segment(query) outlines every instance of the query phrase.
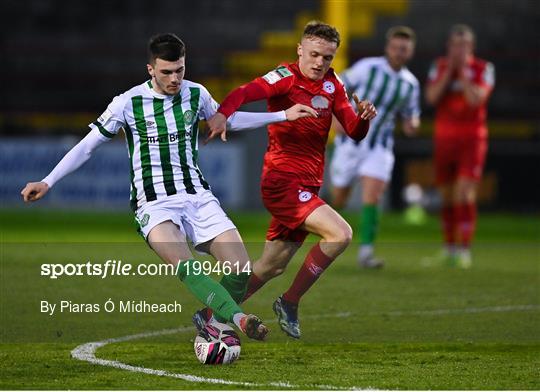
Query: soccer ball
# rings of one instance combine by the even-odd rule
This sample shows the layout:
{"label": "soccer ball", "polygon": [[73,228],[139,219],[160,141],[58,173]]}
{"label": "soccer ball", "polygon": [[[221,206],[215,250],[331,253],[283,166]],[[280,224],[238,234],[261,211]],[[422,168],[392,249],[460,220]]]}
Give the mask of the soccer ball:
{"label": "soccer ball", "polygon": [[233,362],[239,357],[241,349],[240,340],[236,332],[229,326],[225,324],[215,322],[209,324],[202,330],[198,334],[195,339],[194,346],[195,353],[199,361],[204,364],[228,364]]}

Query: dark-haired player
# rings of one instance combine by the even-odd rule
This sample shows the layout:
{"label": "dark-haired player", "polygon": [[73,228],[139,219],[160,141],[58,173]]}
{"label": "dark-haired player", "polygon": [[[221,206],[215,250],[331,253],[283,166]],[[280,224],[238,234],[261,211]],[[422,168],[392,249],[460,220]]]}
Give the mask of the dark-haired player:
{"label": "dark-haired player", "polygon": [[217,114],[208,122],[213,136],[226,133],[226,119],[244,103],[267,98],[269,111],[281,110],[293,104],[303,104],[315,109],[319,115],[315,118],[304,118],[292,123],[281,122],[269,126],[269,145],[264,160],[261,189],[264,205],[273,216],[266,237],[267,241],[261,259],[254,264],[246,298],[251,295],[270,279],[281,274],[310,232],[322,239],[310,251],[289,289],[274,302],[273,308],[278,317],[282,330],[292,337],[299,338],[300,334],[297,312],[299,300],[337,256],[341,255],[352,239],[352,231],[347,222],[318,196],[323,177],[325,149],[333,115],[338,119],[347,134],[355,140],[362,140],[369,128],[369,121],[377,114],[374,106],[368,102],[361,102],[355,97],[359,116],[349,102],[344,86],[330,67],[340,43],[339,34],[335,28],[322,22],[310,22],[306,26],[297,49],[298,59],[296,63],[284,64],[262,76],[232,91],[222,103]]}
{"label": "dark-haired player", "polygon": [[[209,119],[216,113],[217,105],[204,86],[184,79],[185,67],[185,45],[175,34],[161,34],[151,38],[149,45],[149,61],[147,69],[151,79],[115,97],[100,117],[91,124],[89,134],[66,155],[48,176],[41,181],[27,184],[21,193],[25,202],[40,200],[58,180],[83,165],[100,144],[110,141],[122,127],[125,133],[129,154],[131,181],[131,205],[139,225],[139,230],[150,246],[164,261],[177,267],[178,276],[196,297],[223,319],[234,323],[251,338],[263,340],[268,330],[255,315],[245,315],[238,304],[244,295],[248,278],[248,272],[226,275],[220,283],[203,274],[193,274],[194,268],[189,269],[195,261],[187,243],[191,241],[196,249],[212,254],[218,260],[238,261],[239,265],[235,270],[242,271],[248,262],[248,256],[236,227],[223,211],[198,167],[198,119]],[[231,129],[243,129],[257,127],[278,121],[285,121],[316,114],[309,108],[297,105],[288,110],[274,113],[235,113],[227,117]]]}

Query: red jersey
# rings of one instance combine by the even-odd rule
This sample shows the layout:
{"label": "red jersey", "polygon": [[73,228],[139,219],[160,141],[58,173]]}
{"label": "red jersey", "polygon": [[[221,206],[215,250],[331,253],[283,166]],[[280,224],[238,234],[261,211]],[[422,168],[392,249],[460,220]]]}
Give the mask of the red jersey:
{"label": "red jersey", "polygon": [[[463,90],[463,86],[456,73],[452,77],[448,89],[439,102],[436,107],[435,125],[436,137],[446,138],[458,136],[471,137],[487,137],[487,129],[486,125],[487,111],[487,99],[478,106],[474,107],[468,104],[465,98]],[[473,84],[488,89],[490,93],[494,86],[494,68],[492,64],[483,60],[476,58],[472,58],[465,68],[465,77],[469,79]],[[441,77],[448,67],[448,63],[446,58],[439,58],[433,64],[428,77],[428,83],[432,83],[436,81]]]}
{"label": "red jersey", "polygon": [[284,110],[298,103],[314,108],[319,113],[317,118],[302,118],[296,121],[275,123],[268,126],[269,142],[264,161],[263,176],[271,173],[298,178],[304,185],[321,186],[323,178],[325,151],[333,113],[353,139],[361,140],[366,135],[369,128],[369,121],[360,119],[349,102],[344,86],[331,68],[321,80],[314,81],[307,78],[302,74],[297,63],[292,63],[281,66],[261,77],[232,91],[225,99],[218,110],[227,117],[239,108],[242,104],[266,98],[268,102],[268,110],[273,112]]}

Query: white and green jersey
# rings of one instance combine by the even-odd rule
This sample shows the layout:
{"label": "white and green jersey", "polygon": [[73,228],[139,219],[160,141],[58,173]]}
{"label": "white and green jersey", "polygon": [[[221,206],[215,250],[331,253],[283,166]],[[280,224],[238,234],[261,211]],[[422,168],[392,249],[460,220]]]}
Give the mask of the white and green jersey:
{"label": "white and green jersey", "polygon": [[199,119],[209,119],[216,111],[218,106],[204,86],[183,79],[180,92],[175,96],[162,95],[155,92],[150,81],[141,84],[114,98],[105,111],[90,127],[98,130],[105,138],[112,138],[122,127],[125,132],[131,168],[131,206],[134,210],[148,202],[179,193],[195,194],[209,187],[198,166],[198,127]]}
{"label": "white and green jersey", "polygon": [[393,148],[393,131],[395,127],[395,114],[400,113],[403,118],[409,118],[420,115],[419,94],[419,83],[415,76],[405,67],[397,72],[392,69],[385,57],[372,57],[360,60],[344,72],[341,76],[348,91],[355,92],[361,100],[369,100],[375,105],[378,114],[371,122],[368,134],[362,143],[367,143],[370,149],[379,144],[389,149]]}

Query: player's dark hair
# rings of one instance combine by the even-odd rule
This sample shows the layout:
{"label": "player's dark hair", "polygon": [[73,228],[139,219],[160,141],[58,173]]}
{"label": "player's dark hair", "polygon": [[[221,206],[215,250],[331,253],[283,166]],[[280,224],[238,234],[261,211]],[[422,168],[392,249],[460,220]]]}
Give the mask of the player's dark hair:
{"label": "player's dark hair", "polygon": [[150,64],[154,64],[157,58],[168,61],[176,61],[185,55],[185,45],[179,37],[172,33],[165,33],[163,34],[159,34],[151,37],[148,43],[148,58]]}
{"label": "player's dark hair", "polygon": [[457,36],[471,35],[473,42],[475,42],[476,38],[474,31],[470,26],[463,24],[457,24],[453,26],[452,26],[449,33],[449,38],[456,35]]}
{"label": "player's dark hair", "polygon": [[302,37],[315,37],[323,39],[330,42],[335,42],[339,48],[340,43],[340,37],[339,33],[336,28],[330,25],[320,21],[311,21],[306,24]]}
{"label": "player's dark hair", "polygon": [[405,26],[395,26],[393,27],[392,27],[387,31],[386,36],[387,41],[388,41],[393,38],[403,38],[411,40],[414,44],[416,41],[416,35],[413,29],[409,27]]}

